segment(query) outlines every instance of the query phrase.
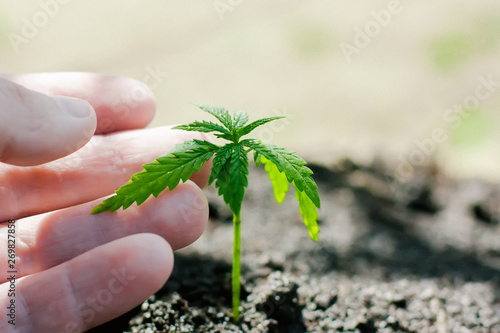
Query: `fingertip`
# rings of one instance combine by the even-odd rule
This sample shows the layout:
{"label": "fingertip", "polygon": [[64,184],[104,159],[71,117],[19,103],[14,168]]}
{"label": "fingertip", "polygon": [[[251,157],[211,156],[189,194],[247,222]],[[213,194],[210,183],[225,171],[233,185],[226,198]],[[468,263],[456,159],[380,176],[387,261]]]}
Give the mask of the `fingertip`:
{"label": "fingertip", "polygon": [[162,235],[172,247],[175,250],[182,248],[196,241],[203,233],[208,223],[208,203],[202,190],[192,181],[189,181],[180,185],[170,192],[166,191],[156,198],[150,198],[146,203],[139,207],[140,210],[147,211],[147,215],[151,224],[156,226],[158,234]]}
{"label": "fingertip", "polygon": [[0,125],[1,134],[0,139],[0,160],[6,163],[23,166],[42,164],[65,156],[77,150],[87,143],[94,134],[96,127],[96,113],[90,104],[84,100],[62,97],[52,97],[28,89],[8,81],[0,81],[0,88],[2,92],[0,99],[1,111],[5,119]]}
{"label": "fingertip", "polygon": [[190,237],[186,246],[196,241],[203,233],[205,231],[208,224],[209,211],[208,202],[206,197],[202,189],[193,181],[189,180],[184,184],[183,190],[188,191],[190,196],[191,196],[192,208],[193,211],[189,223],[191,228]]}
{"label": "fingertip", "polygon": [[63,96],[54,96],[53,98],[61,110],[66,113],[70,116],[75,118],[90,119],[96,121],[95,112],[91,105],[87,101],[75,98]]}
{"label": "fingertip", "polygon": [[67,119],[60,121],[58,128],[54,130],[54,133],[64,135],[67,141],[65,146],[66,154],[74,152],[84,146],[93,136],[96,130],[97,124],[97,118],[95,110],[88,101],[71,97],[61,96],[54,96],[53,98],[59,106],[59,109],[67,115]]}
{"label": "fingertip", "polygon": [[[150,295],[157,291],[165,284],[172,272],[174,263],[174,257],[173,250],[169,243],[162,237],[156,234],[150,233],[144,233],[125,237],[123,240],[127,242],[124,251],[129,251],[130,259],[144,264],[143,265],[141,272],[148,277],[147,286],[149,289],[144,291],[144,293]],[[143,249],[140,251],[137,249]]]}
{"label": "fingertip", "polygon": [[105,134],[124,130],[144,128],[152,121],[156,110],[156,99],[148,84],[153,88],[162,82],[164,74],[157,71],[156,75],[160,75],[157,80],[152,80],[153,74],[148,71],[148,75],[142,78],[142,81],[126,77],[108,74],[80,72],[40,73],[5,75],[3,77],[30,89],[54,96],[58,95],[75,97],[89,101],[98,115],[96,134]]}
{"label": "fingertip", "polygon": [[93,96],[93,102],[100,115],[98,121],[96,134],[105,134],[120,130],[137,129],[146,127],[153,119],[156,112],[156,99],[150,88],[144,83],[133,78],[108,75],[103,75],[101,81],[101,85],[106,85],[106,90],[100,96]]}

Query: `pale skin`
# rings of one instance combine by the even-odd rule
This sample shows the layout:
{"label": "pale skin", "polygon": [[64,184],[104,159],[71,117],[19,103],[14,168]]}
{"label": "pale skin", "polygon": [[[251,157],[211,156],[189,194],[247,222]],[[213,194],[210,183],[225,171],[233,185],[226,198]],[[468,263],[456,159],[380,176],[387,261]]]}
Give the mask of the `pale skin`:
{"label": "pale skin", "polygon": [[[145,164],[168,151],[178,143],[195,138],[206,139],[201,134],[171,130],[167,127],[144,129],[154,116],[156,106],[154,96],[142,83],[128,78],[86,73],[48,73],[44,74],[0,75],[0,223],[0,291],[0,332],[82,332],[114,318],[138,305],[161,287],[169,277],[173,266],[173,251],[192,243],[201,235],[207,223],[208,211],[206,200],[199,187],[206,184],[210,166],[206,164],[199,173],[173,191],[162,193],[157,199],[151,198],[139,207],[133,206],[125,211],[88,215],[91,209],[124,183]],[[15,297],[9,297],[8,236],[8,222],[15,219],[15,267],[16,273]],[[77,116],[70,116],[59,105],[52,96],[68,96],[80,99],[71,101],[68,108],[74,110]],[[15,299],[15,326],[8,323],[9,305]]]}

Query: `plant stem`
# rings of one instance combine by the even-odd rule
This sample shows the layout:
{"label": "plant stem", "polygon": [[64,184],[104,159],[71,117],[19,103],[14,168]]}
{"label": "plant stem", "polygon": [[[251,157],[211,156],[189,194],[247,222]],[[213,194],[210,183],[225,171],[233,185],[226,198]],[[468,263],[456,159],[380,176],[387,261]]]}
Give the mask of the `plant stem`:
{"label": "plant stem", "polygon": [[238,324],[239,320],[240,314],[239,308],[240,302],[240,287],[241,289],[240,280],[241,269],[240,266],[240,253],[241,251],[240,246],[241,236],[240,238],[241,224],[241,216],[239,211],[236,215],[233,211],[234,238],[233,249],[232,276],[232,305],[233,321]]}

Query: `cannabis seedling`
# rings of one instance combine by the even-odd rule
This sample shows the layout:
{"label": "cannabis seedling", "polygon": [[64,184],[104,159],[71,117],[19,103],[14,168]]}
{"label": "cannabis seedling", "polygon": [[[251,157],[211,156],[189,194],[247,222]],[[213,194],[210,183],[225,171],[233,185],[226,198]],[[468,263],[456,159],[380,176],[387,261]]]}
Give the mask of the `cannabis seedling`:
{"label": "cannabis seedling", "polygon": [[230,142],[221,146],[202,140],[194,140],[182,143],[153,162],[143,166],[144,170],[133,175],[130,181],[116,191],[116,195],[109,197],[91,211],[92,214],[108,211],[113,212],[121,207],[125,209],[135,202],[140,205],[152,194],[156,197],[167,188],[172,191],[181,181],[187,181],[192,174],[198,172],[207,161],[213,156],[211,173],[208,181],[209,185],[215,181],[215,186],[233,213],[234,233],[232,273],[232,303],[233,321],[239,322],[240,288],[240,243],[241,209],[245,188],[248,184],[248,153],[253,152],[253,158],[257,166],[263,163],[272,183],[274,195],[278,203],[282,203],[291,183],[294,187],[296,197],[299,203],[299,210],[311,238],[317,241],[319,229],[317,223],[318,215],[315,207],[320,207],[320,200],[317,190],[317,186],[311,176],[312,171],[305,166],[306,162],[292,151],[272,145],[262,143],[255,139],[240,139],[257,127],[283,117],[263,118],[248,124],[248,114],[242,110],[236,112],[232,117],[226,109],[206,106],[198,107],[214,116],[220,123],[204,121],[173,127],[177,129],[209,133],[213,132],[217,138],[225,139]]}

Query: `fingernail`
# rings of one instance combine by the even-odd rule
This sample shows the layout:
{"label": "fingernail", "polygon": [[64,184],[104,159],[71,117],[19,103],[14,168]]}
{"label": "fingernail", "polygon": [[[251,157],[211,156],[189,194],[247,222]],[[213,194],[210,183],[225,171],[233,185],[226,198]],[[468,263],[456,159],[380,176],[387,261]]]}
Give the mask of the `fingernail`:
{"label": "fingernail", "polygon": [[84,100],[69,97],[58,96],[54,97],[61,110],[65,111],[68,114],[74,117],[79,118],[84,118],[88,117],[92,114],[93,110],[92,106],[88,102]]}

